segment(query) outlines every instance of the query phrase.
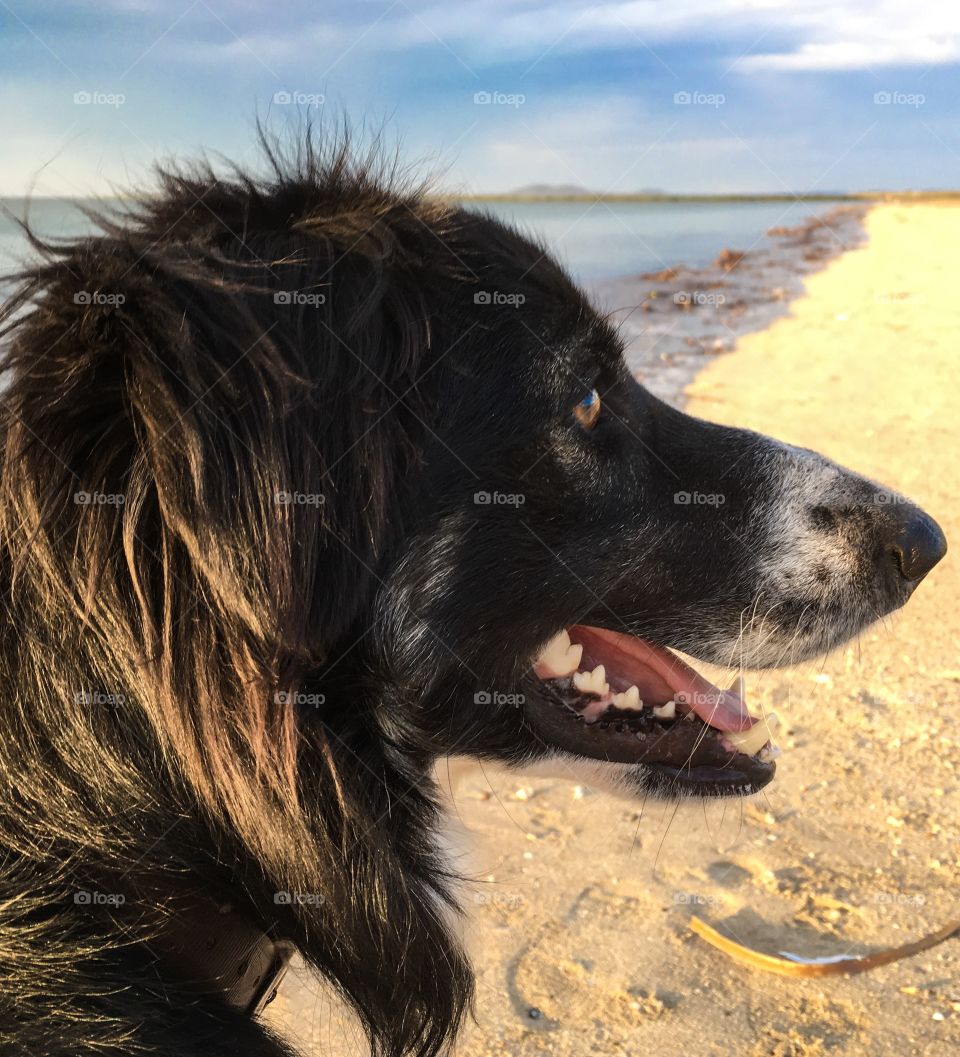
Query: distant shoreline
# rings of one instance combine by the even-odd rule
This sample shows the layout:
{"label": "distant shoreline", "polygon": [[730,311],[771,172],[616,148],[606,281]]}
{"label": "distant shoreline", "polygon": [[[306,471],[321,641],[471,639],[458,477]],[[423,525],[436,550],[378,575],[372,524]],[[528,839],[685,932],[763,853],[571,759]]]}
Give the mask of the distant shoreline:
{"label": "distant shoreline", "polygon": [[[511,192],[495,193],[458,194],[451,192],[438,193],[430,196],[441,201],[528,203],[573,202],[709,204],[783,202],[875,203],[960,201],[960,190],[937,190],[933,191],[888,191],[833,193],[668,193],[664,192],[610,193],[596,192],[545,194],[528,194]],[[106,202],[137,202],[138,196],[120,195],[25,195],[0,194],[0,203],[18,203],[28,199],[35,201],[81,202],[97,201]]]}
{"label": "distant shoreline", "polygon": [[894,191],[878,192],[788,194],[748,194],[744,193],[712,194],[627,193],[621,194],[597,193],[542,195],[529,195],[510,193],[492,193],[437,196],[446,199],[467,202],[590,202],[641,203],[713,203],[804,202],[856,203],[960,201],[960,191]]}

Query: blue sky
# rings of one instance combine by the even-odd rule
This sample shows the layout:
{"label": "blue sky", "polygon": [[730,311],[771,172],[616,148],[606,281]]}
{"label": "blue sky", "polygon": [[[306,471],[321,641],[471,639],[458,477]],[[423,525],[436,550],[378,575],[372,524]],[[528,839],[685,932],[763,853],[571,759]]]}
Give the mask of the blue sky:
{"label": "blue sky", "polygon": [[386,126],[407,157],[443,171],[446,185],[464,191],[502,191],[533,182],[573,183],[604,190],[774,191],[960,187],[960,5],[954,0],[666,0],[586,4],[560,0],[338,0],[275,2],[227,0],[0,0],[0,194],[100,193],[142,178],[151,159],[208,149],[249,159],[256,114],[281,127],[306,112]]}

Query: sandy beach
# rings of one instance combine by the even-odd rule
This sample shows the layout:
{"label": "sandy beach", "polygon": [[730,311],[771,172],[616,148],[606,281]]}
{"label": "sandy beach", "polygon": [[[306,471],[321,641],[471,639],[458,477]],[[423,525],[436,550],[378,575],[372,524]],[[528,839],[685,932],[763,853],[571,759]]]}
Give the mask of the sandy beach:
{"label": "sandy beach", "polygon": [[[960,571],[950,555],[920,587],[910,605],[825,660],[789,670],[748,675],[748,700],[783,719],[777,780],[756,800],[683,805],[629,804],[569,783],[476,768],[454,793],[451,810],[472,833],[469,941],[478,975],[476,1020],[459,1042],[457,1057],[584,1057],[588,1054],[672,1057],[915,1057],[960,1053],[960,937],[924,954],[859,976],[808,980],[761,975],[736,966],[689,931],[693,912],[760,950],[814,956],[866,953],[912,940],[960,916],[960,732],[960,659],[957,654]],[[960,388],[957,383],[960,324],[960,207],[883,204],[865,218],[868,240],[807,279],[805,295],[767,329],[740,338],[731,354],[707,357],[689,392],[689,411],[711,419],[750,427],[813,448],[914,498],[938,519],[956,549],[960,542],[956,486],[960,456]],[[268,1018],[312,1055],[344,1057],[365,1052],[357,1027],[322,987],[299,972],[289,977]]]}

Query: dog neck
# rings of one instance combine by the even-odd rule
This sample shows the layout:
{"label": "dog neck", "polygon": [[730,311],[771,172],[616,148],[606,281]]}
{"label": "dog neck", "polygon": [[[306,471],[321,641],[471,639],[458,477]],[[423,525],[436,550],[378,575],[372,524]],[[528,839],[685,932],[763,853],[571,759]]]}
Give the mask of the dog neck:
{"label": "dog neck", "polygon": [[154,967],[164,981],[173,982],[191,992],[221,1000],[231,1007],[255,1016],[274,998],[294,952],[294,944],[273,937],[251,918],[238,911],[232,903],[220,903],[211,898],[201,897],[188,901],[177,901],[170,914],[144,944],[154,961]]}

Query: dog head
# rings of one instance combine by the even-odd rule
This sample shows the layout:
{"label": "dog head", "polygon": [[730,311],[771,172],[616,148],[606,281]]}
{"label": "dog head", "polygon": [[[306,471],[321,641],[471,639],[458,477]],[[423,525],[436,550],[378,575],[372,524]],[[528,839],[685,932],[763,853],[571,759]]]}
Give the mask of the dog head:
{"label": "dog head", "polygon": [[[513,763],[584,758],[607,762],[622,787],[642,793],[722,795],[756,791],[775,773],[766,739],[744,707],[740,671],[804,661],[837,645],[903,603],[945,550],[937,524],[907,500],[819,456],[747,431],[706,423],[663,404],[631,377],[619,338],[541,248],[488,217],[456,212],[450,217],[443,250],[461,266],[452,282],[433,284],[441,307],[434,331],[433,414],[424,424],[418,509],[378,591],[376,634],[368,645],[373,665],[385,663],[393,681],[416,688],[411,708],[438,752],[500,758]],[[707,681],[670,649],[734,669],[734,686],[726,692]]]}

